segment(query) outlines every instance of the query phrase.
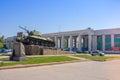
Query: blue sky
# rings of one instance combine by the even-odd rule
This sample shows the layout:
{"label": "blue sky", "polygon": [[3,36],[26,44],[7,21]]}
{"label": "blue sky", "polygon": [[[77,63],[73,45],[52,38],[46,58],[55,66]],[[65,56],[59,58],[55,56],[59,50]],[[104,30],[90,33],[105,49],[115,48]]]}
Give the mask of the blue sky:
{"label": "blue sky", "polygon": [[26,26],[28,30],[33,30],[35,29],[41,32],[42,33],[48,33],[62,31],[67,31],[85,29],[89,27],[90,27],[96,30],[97,29],[117,28],[119,28],[120,26],[120,0],[0,0],[0,36],[3,35],[7,36],[5,37],[12,36],[13,36],[17,34],[17,32],[22,31],[18,26]]}

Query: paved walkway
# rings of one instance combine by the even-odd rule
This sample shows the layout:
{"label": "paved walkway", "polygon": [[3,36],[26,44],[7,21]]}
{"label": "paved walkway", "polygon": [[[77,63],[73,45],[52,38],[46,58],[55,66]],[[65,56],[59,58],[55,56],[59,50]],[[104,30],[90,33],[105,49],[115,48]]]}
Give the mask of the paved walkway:
{"label": "paved walkway", "polygon": [[0,58],[8,58],[10,56],[0,56]]}
{"label": "paved walkway", "polygon": [[88,59],[77,57],[76,57],[72,55],[66,55],[69,57],[82,60],[86,60]]}
{"label": "paved walkway", "polygon": [[107,61],[103,62],[93,61],[81,62],[71,63],[56,65],[42,66],[38,67],[22,68],[16,69],[0,70],[0,80],[120,80],[120,60],[113,60],[111,61]]}

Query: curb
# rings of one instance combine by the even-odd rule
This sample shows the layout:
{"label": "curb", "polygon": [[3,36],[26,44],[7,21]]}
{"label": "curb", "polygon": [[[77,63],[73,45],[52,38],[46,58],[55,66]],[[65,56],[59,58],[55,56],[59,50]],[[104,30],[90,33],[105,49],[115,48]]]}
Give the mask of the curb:
{"label": "curb", "polygon": [[33,67],[42,66],[55,65],[60,64],[71,63],[80,62],[91,61],[89,60],[72,60],[74,61],[69,61],[59,62],[55,62],[47,63],[35,64],[30,64],[22,65],[10,66],[0,67],[0,70],[12,69],[23,68]]}
{"label": "curb", "polygon": [[116,59],[112,59],[100,60],[91,60],[93,61],[97,61],[101,62],[110,61],[116,60],[120,60],[119,58],[114,58]]}

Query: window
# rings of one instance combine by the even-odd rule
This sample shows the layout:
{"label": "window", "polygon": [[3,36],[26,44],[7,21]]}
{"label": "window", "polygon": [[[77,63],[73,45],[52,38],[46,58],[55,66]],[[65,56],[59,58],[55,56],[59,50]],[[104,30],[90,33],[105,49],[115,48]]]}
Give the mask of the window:
{"label": "window", "polygon": [[111,35],[105,35],[105,50],[111,50]]}
{"label": "window", "polygon": [[97,36],[97,50],[102,50],[102,35],[98,35],[100,36]]}
{"label": "window", "polygon": [[115,34],[114,37],[114,47],[120,47],[120,34]]}

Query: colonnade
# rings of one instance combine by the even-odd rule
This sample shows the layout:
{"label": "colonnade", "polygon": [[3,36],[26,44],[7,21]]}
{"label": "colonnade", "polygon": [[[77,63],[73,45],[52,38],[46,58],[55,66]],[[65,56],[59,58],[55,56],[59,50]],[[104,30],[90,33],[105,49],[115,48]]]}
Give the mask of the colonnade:
{"label": "colonnade", "polygon": [[92,35],[71,35],[67,36],[61,35],[63,36],[56,36],[52,38],[54,39],[56,46],[54,47],[63,49],[67,48],[71,48],[69,49],[72,50],[72,48],[77,48],[79,50],[83,49],[81,48],[85,48],[90,51],[91,51],[92,47]]}

